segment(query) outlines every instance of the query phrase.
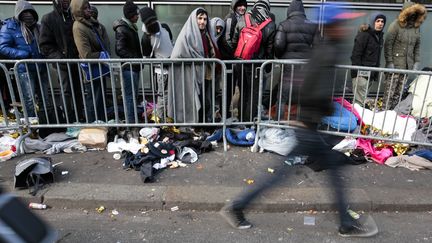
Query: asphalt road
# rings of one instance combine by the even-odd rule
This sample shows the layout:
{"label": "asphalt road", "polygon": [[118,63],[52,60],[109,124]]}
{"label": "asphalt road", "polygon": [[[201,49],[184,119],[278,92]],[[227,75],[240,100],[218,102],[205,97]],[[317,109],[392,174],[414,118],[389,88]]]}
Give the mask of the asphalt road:
{"label": "asphalt road", "polygon": [[[381,232],[376,237],[369,239],[348,239],[338,236],[334,213],[316,212],[310,212],[277,214],[247,214],[254,227],[250,230],[235,230],[226,224],[217,213],[189,212],[179,211],[171,212],[149,211],[145,212],[133,211],[119,211],[117,216],[111,216],[112,209],[108,209],[99,214],[94,210],[89,211],[65,209],[57,210],[50,209],[45,211],[34,211],[44,218],[59,231],[60,238],[59,242],[192,242],[337,242],[432,242],[432,233],[430,229],[432,222],[432,212],[406,213],[377,213],[373,214]],[[315,225],[304,225],[304,216],[315,217]]]}

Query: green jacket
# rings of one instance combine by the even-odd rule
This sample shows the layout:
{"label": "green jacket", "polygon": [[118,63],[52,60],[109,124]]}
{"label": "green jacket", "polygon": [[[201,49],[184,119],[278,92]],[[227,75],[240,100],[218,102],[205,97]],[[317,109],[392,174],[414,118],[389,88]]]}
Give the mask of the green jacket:
{"label": "green jacket", "polygon": [[86,20],[84,17],[83,7],[90,3],[88,0],[75,0],[71,2],[71,10],[73,15],[75,19],[73,26],[73,34],[76,46],[78,50],[80,59],[98,59],[100,55],[100,52],[104,51],[97,38],[96,33],[97,32],[103,44],[106,51],[110,53],[110,44],[106,30],[98,21],[92,18]]}
{"label": "green jacket", "polygon": [[[406,2],[397,19],[391,23],[385,37],[384,54],[387,67],[393,64],[395,68],[402,69],[413,69],[415,62],[418,66],[420,62],[420,27],[426,17],[426,9],[423,5],[410,2]],[[408,18],[417,13],[417,17],[413,23],[409,23]]]}

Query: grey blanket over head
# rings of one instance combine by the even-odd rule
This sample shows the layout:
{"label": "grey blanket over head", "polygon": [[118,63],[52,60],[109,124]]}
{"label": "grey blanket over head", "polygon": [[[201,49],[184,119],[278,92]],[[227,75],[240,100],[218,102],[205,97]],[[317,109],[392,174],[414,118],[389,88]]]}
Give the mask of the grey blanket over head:
{"label": "grey blanket over head", "polygon": [[[205,67],[202,63],[196,62],[183,65],[179,64],[175,64],[170,72],[170,79],[168,83],[168,115],[173,118],[178,123],[194,123],[199,121],[199,111],[202,106],[199,97],[202,91],[202,85],[204,81]],[[197,18],[197,11],[203,8],[196,8],[190,15],[178,36],[171,56],[172,59],[183,58],[205,58],[205,55],[201,33],[198,27]],[[207,23],[207,33],[212,33],[210,30],[210,25]],[[212,42],[216,43],[214,36],[209,34]]]}

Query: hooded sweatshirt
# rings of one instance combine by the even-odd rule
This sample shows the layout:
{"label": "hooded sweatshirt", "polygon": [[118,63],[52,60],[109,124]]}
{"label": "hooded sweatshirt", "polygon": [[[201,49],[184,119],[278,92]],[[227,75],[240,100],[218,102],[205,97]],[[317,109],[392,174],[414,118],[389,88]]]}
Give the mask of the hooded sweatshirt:
{"label": "hooded sweatshirt", "polygon": [[238,21],[242,16],[237,13],[236,13],[235,9],[239,2],[246,2],[243,0],[232,0],[231,5],[231,12],[226,16],[224,21],[226,25],[224,38],[225,38],[226,45],[229,50],[228,50],[231,54],[231,58],[234,50],[233,49],[232,39],[233,39],[235,28],[237,24]]}
{"label": "hooded sweatshirt", "polygon": [[282,59],[306,59],[310,58],[311,51],[314,45],[315,39],[317,35],[317,26],[309,21],[306,17],[302,1],[298,0],[293,0],[290,5],[287,11],[287,19],[279,24],[275,38],[275,56]]}
{"label": "hooded sweatshirt", "polygon": [[[79,53],[79,58],[84,59],[98,59],[102,51],[110,52],[110,45],[108,37],[105,28],[101,28],[99,22],[93,18],[87,19],[84,18],[84,14],[83,7],[88,4],[89,4],[89,0],[73,0],[71,3],[71,8],[72,14],[75,19],[73,26],[73,34],[75,41],[75,43]],[[99,42],[98,37],[99,38],[102,43]]]}
{"label": "hooded sweatshirt", "polygon": [[[218,17],[215,17],[210,20],[210,29],[212,33],[215,37],[218,42],[221,36],[222,37],[224,33],[225,29],[225,23],[222,19]],[[222,27],[222,31],[218,34],[217,35],[216,28],[218,26]]]}
{"label": "hooded sweatshirt", "polygon": [[144,23],[142,26],[142,30],[144,34],[141,41],[142,49],[144,50],[148,50],[152,49],[150,53],[142,53],[146,56],[158,58],[170,58],[173,48],[173,44],[172,44],[168,30],[158,21],[160,32],[155,34],[149,34],[146,28]]}

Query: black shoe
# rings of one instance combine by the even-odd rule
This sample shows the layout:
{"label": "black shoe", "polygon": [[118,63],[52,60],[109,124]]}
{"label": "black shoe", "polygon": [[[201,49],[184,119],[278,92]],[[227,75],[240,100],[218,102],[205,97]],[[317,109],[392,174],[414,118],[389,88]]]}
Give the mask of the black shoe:
{"label": "black shoe", "polygon": [[222,217],[233,227],[237,229],[248,229],[252,227],[252,224],[247,221],[244,216],[243,212],[240,210],[234,210],[231,205],[226,205],[219,212]]}
{"label": "black shoe", "polygon": [[374,220],[371,216],[367,215],[361,215],[359,219],[355,219],[353,224],[346,226],[341,226],[339,229],[339,235],[343,237],[370,237],[375,236],[378,232],[378,228]]}

